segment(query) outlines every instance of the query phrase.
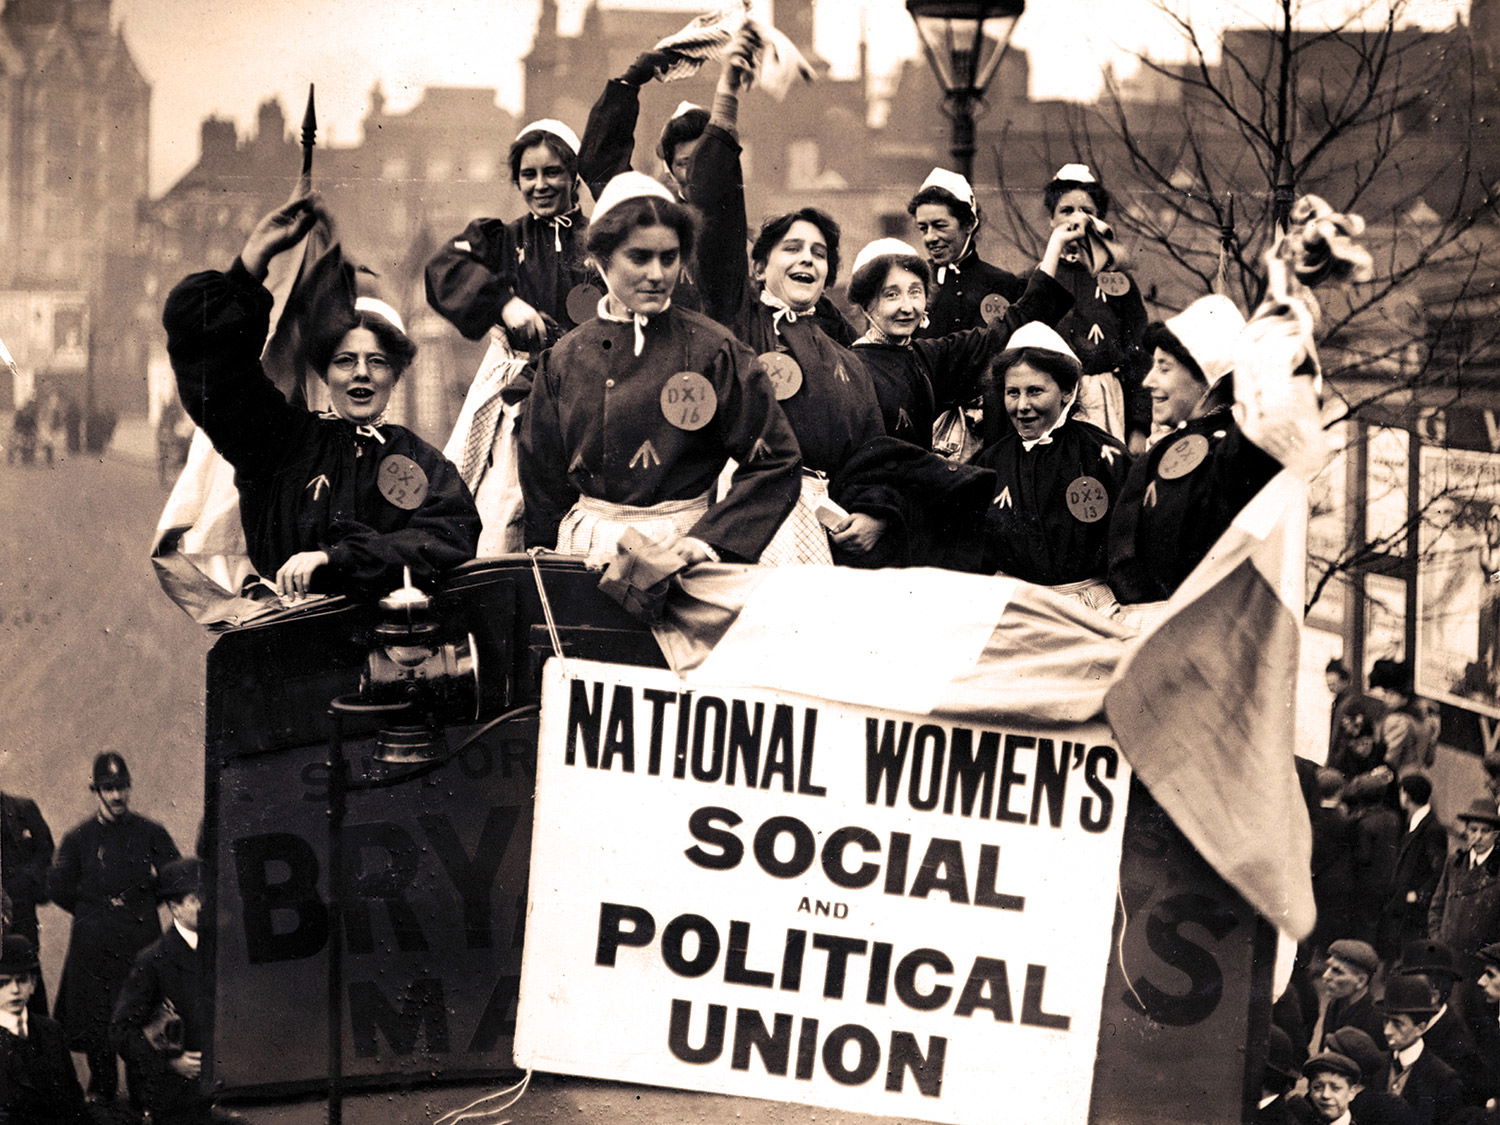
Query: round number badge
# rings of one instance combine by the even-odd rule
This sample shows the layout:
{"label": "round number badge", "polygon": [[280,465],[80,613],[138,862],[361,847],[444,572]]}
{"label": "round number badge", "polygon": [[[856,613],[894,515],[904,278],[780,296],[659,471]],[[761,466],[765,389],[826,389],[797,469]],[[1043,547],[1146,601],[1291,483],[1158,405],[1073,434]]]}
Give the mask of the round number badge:
{"label": "round number badge", "polygon": [[992,293],[985,296],[981,302],[980,313],[983,320],[988,325],[1005,316],[1010,306],[1010,302],[1002,295],[997,293]]}
{"label": "round number badge", "polygon": [[596,318],[598,303],[603,295],[600,289],[591,283],[584,282],[574,286],[567,295],[565,305],[569,317],[576,326]]}
{"label": "round number badge", "polygon": [[1178,479],[1192,472],[1203,462],[1209,450],[1209,443],[1207,438],[1200,434],[1191,434],[1177,441],[1165,451],[1158,465],[1158,475],[1165,479]]}
{"label": "round number badge", "polygon": [[670,377],[662,388],[659,400],[663,416],[674,427],[687,431],[695,431],[707,425],[713,418],[717,404],[715,389],[704,375],[696,372],[680,372]]}
{"label": "round number badge", "polygon": [[428,479],[423,469],[412,459],[400,454],[391,454],[383,459],[377,472],[377,486],[382,496],[393,505],[404,510],[414,510],[421,504],[427,495],[429,487]]}
{"label": "round number badge", "polygon": [[1122,273],[1114,271],[1107,271],[1097,274],[1096,283],[1101,291],[1109,297],[1122,297],[1129,291],[1130,285],[1128,278]]}
{"label": "round number badge", "polygon": [[775,396],[778,401],[789,399],[799,391],[803,384],[803,373],[797,361],[789,354],[777,352],[762,353],[758,358],[772,383]]}
{"label": "round number badge", "polygon": [[1066,504],[1071,515],[1081,522],[1091,524],[1102,520],[1107,514],[1109,507],[1109,497],[1102,483],[1092,476],[1084,475],[1076,479],[1067,486],[1065,494]]}

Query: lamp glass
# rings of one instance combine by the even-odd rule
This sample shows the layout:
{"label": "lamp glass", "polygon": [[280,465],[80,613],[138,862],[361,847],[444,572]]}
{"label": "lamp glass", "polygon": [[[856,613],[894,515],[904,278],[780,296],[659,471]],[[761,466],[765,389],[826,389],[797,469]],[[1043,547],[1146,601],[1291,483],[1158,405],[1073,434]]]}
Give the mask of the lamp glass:
{"label": "lamp glass", "polygon": [[915,23],[926,54],[937,78],[946,93],[968,92],[982,94],[992,79],[1006,48],[1016,20],[1025,8],[1021,0],[908,0],[907,8]]}

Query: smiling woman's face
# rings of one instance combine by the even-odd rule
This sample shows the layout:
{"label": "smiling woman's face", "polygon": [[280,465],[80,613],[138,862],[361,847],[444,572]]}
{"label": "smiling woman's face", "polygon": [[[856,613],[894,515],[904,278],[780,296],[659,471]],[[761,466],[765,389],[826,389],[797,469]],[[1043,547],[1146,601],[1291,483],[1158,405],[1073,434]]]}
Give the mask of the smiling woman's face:
{"label": "smiling woman's face", "polygon": [[874,328],[889,338],[899,340],[910,338],[919,326],[926,307],[927,289],[921,277],[906,268],[892,265],[877,294],[864,309]]}
{"label": "smiling woman's face", "polygon": [[807,220],[799,220],[793,223],[768,254],[764,263],[756,263],[756,271],[768,292],[799,312],[811,309],[822,295],[828,277],[828,249],[827,240],[817,225]]}

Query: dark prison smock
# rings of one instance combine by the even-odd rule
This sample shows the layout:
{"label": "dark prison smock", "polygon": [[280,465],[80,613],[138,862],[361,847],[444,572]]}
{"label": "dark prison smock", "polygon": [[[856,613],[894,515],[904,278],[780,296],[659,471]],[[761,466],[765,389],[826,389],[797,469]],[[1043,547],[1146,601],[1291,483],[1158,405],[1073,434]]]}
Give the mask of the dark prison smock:
{"label": "dark prison smock", "polygon": [[[596,318],[582,326],[537,359],[520,440],[520,481],[525,504],[525,540],[528,546],[555,547],[560,522],[581,495],[638,508],[707,494],[730,456],[740,463],[727,495],[709,509],[688,534],[709,544],[726,559],[755,562],[796,501],[800,485],[800,461],[795,440],[759,362],[726,329],[702,315],[672,307],[647,322],[642,355],[633,354],[635,325]],[[661,403],[663,388],[681,373],[698,373],[711,385],[716,402],[711,420],[697,430],[681,429],[666,420]]]}
{"label": "dark prison smock", "polygon": [[446,241],[425,267],[427,302],[469,339],[481,339],[491,326],[500,324],[502,309],[512,297],[518,297],[557,323],[560,335],[575,326],[567,308],[569,292],[593,278],[583,263],[586,219],[576,206],[557,223],[528,214],[508,223],[490,217],[473,220],[458,237]]}
{"label": "dark prison smock", "polygon": [[777,320],[777,310],[761,302],[749,276],[746,218],[739,143],[722,128],[710,125],[704,135],[692,164],[690,192],[703,214],[701,288],[706,312],[726,327],[755,354],[787,353],[801,371],[801,386],[778,402],[796,436],[805,469],[825,474],[839,485],[832,497],[847,510],[887,520],[898,517],[900,496],[889,484],[861,480],[858,474],[840,474],[855,452],[870,441],[886,435],[871,376],[856,355],[830,337],[814,311]]}
{"label": "dark prison smock", "polygon": [[265,375],[258,358],[267,330],[272,295],[237,262],[227,274],[209,271],[185,278],[169,296],[164,314],[169,351],[184,407],[234,469],[250,561],[262,576],[271,577],[294,553],[326,550],[330,562],[313,573],[313,592],[376,596],[402,584],[402,566],[411,566],[414,580],[425,583],[474,556],[480,524],[473,500],[454,467],[435,449],[402,426],[381,425],[378,439],[343,419],[321,416],[288,403]]}
{"label": "dark prison smock", "polygon": [[1141,341],[1147,322],[1146,309],[1133,277],[1122,271],[1107,271],[1125,279],[1129,287],[1120,297],[1103,294],[1099,281],[1082,265],[1065,259],[1058,264],[1056,279],[1073,297],[1073,308],[1054,325],[1079,359],[1086,375],[1116,371],[1123,394],[1126,432],[1151,433],[1151,404],[1149,395],[1142,390],[1141,381],[1150,365],[1150,355],[1142,352]]}
{"label": "dark prison smock", "polygon": [[917,332],[918,338],[937,338],[986,324],[983,307],[985,298],[998,293],[1006,308],[1020,298],[1026,287],[1026,279],[983,261],[971,244],[956,262],[940,265],[929,262],[933,280],[927,310],[928,324]]}
{"label": "dark prison smock", "polygon": [[161,934],[155,894],[159,869],[180,855],[164,826],[129,811],[109,822],[93,816],[64,835],[49,875],[48,888],[52,901],[74,916],[55,1012],[72,1048],[83,1050],[108,1044],[111,1015],[117,993],[128,975],[136,953]]}
{"label": "dark prison smock", "polygon": [[1163,438],[1133,465],[1110,518],[1108,582],[1120,603],[1126,605],[1167,600],[1248,502],[1280,469],[1278,461],[1243,435],[1227,407],[1190,421]]}
{"label": "dark prison smock", "polygon": [[1014,431],[977,456],[973,464],[996,471],[994,498],[983,515],[984,569],[1051,587],[1103,577],[1107,566],[1108,515],[1126,479],[1130,459],[1121,443],[1095,426],[1070,418],[1028,451]]}
{"label": "dark prison smock", "polygon": [[[1053,326],[1072,303],[1068,293],[1044,272],[1034,271],[1021,298],[991,324],[935,339],[914,339],[904,344],[857,341],[853,348],[872,374],[887,434],[931,450],[933,423],[939,412],[978,397],[986,382],[990,360],[1007,346],[1012,331],[1035,319]],[[1004,429],[997,429],[990,440],[997,439]]]}

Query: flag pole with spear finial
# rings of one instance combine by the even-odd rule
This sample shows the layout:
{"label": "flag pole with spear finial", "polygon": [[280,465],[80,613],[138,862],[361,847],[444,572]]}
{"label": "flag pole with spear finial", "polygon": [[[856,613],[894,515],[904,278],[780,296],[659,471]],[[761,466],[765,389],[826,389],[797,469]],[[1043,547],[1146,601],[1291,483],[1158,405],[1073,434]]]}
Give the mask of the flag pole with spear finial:
{"label": "flag pole with spear finial", "polygon": [[317,131],[317,123],[314,96],[314,85],[310,83],[306,107],[301,127],[302,167],[298,183],[299,193],[304,194],[311,190],[312,163]]}

